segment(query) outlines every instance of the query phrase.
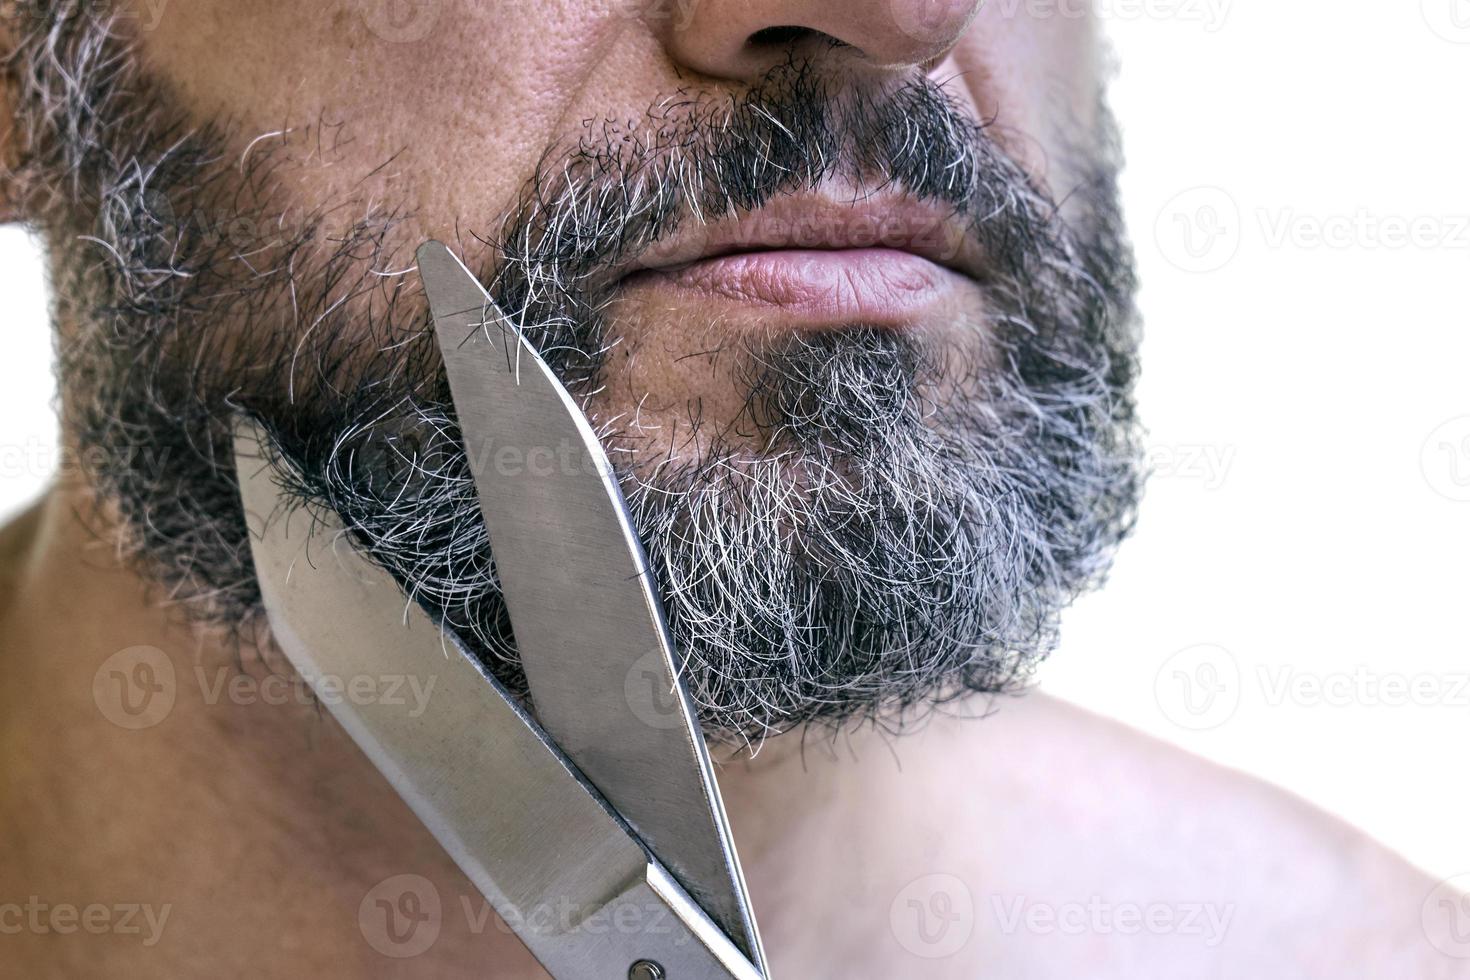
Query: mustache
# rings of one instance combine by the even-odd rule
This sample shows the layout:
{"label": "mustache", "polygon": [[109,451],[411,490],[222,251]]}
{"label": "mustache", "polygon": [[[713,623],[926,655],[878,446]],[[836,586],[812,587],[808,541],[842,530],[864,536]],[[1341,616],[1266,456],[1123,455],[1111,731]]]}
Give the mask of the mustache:
{"label": "mustache", "polygon": [[501,256],[487,283],[498,304],[541,348],[560,352],[564,368],[579,354],[585,370],[596,363],[601,337],[588,334],[618,270],[637,265],[689,222],[707,223],[756,210],[783,195],[812,192],[824,185],[841,185],[858,198],[881,194],[907,198],[954,216],[958,228],[1001,273],[1016,275],[1049,243],[1036,240],[1054,209],[989,130],[938,83],[922,74],[880,82],[819,69],[810,62],[791,60],[775,67],[740,95],[681,91],[654,103],[640,121],[591,123],[573,147],[548,152],[497,234],[481,239]]}

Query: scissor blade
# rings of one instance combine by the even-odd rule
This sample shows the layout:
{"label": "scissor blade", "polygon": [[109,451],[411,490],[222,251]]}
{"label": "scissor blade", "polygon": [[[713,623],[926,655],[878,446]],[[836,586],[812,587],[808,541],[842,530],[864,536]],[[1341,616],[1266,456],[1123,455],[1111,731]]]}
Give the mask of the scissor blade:
{"label": "scissor blade", "polygon": [[741,949],[764,971],[759,938],[703,738],[682,682],[656,592],[611,467],[587,420],[534,348],[499,311],[479,281],[443,244],[429,241],[418,251],[419,262],[498,573],[538,719],[567,755],[631,825],[676,878]]}
{"label": "scissor blade", "polygon": [[[546,751],[476,661],[459,650],[400,590],[387,573],[362,557],[340,531],[314,530],[312,514],[283,506],[271,466],[261,459],[257,431],[246,425],[237,436],[236,450],[257,576],[276,642],[309,683],[321,678],[403,677],[402,690],[428,691],[421,714],[385,700],[327,705],[455,858],[491,900],[500,895],[516,908],[562,893],[589,904],[605,900],[639,872],[645,855],[554,756]],[[565,854],[565,863],[552,867],[532,855]],[[516,837],[501,837],[504,829],[515,829]]]}
{"label": "scissor blade", "polygon": [[[281,495],[274,469],[262,458],[260,430],[243,423],[236,435],[236,459],[255,567],[275,643],[320,696],[339,722],[531,952],[556,977],[622,976],[632,962],[652,956],[674,977],[760,980],[764,972],[755,968],[654,861],[638,840],[500,685],[406,598],[387,573],[358,554],[335,520],[292,508]],[[418,699],[343,696],[364,679],[422,693]]]}

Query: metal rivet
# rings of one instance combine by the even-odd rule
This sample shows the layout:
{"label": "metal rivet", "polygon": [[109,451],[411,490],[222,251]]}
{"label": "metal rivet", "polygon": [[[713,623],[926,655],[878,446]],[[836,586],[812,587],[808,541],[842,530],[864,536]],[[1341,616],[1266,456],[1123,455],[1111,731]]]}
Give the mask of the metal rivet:
{"label": "metal rivet", "polygon": [[665,973],[662,967],[656,962],[644,959],[633,963],[628,972],[628,980],[664,980]]}

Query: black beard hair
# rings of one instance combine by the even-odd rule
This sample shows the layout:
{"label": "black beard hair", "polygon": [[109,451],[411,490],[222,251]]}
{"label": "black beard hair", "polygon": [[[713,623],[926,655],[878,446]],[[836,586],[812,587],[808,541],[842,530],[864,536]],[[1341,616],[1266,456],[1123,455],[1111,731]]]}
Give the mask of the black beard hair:
{"label": "black beard hair", "polygon": [[[925,77],[866,88],[793,59],[737,98],[686,92],[660,103],[638,125],[606,123],[548,154],[505,224],[484,239],[500,258],[484,275],[494,296],[578,396],[594,397],[614,333],[598,273],[653,246],[685,221],[752,209],[777,195],[838,179],[870,190],[889,185],[963,215],[986,254],[987,320],[969,326],[974,345],[936,351],[900,334],[864,329],[727,350],[721,360],[750,395],[741,418],[710,434],[701,457],[623,466],[619,475],[655,571],[700,717],[711,734],[753,738],[806,723],[868,718],[895,724],[960,693],[1015,690],[1054,643],[1058,611],[1104,575],[1114,548],[1131,527],[1140,482],[1132,390],[1136,368],[1132,269],[1115,202],[1115,147],[1107,125],[1069,199],[1072,226],[991,135]],[[21,45],[4,67],[21,104],[23,206],[53,247],[66,415],[100,498],[122,518],[127,553],[180,604],[213,623],[244,624],[260,613],[229,440],[232,416],[249,413],[265,425],[300,498],[335,510],[361,546],[516,692],[526,689],[423,297],[407,276],[400,213],[358,211],[355,201],[303,214],[275,205],[280,142],[230,154],[229,126],[190,127],[160,83],[142,75],[108,19],[84,6],[24,15]],[[646,455],[639,434],[606,422],[601,433],[614,459]],[[343,137],[342,127],[318,125],[317,142]]]}

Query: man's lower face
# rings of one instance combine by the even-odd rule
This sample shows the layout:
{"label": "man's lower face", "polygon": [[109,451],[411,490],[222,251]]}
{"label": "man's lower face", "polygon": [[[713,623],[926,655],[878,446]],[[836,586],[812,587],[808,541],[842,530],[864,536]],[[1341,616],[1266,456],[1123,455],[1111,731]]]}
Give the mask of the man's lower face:
{"label": "man's lower face", "polygon": [[333,163],[333,146],[367,123],[323,118],[278,134],[186,123],[192,114],[85,6],[35,17],[24,44],[27,205],[55,251],[67,419],[103,496],[120,514],[139,565],[198,613],[227,625],[245,621],[258,604],[228,445],[233,415],[259,417],[298,476],[301,495],[339,511],[360,544],[515,690],[525,686],[411,252],[421,238],[453,228],[501,306],[542,350],[604,437],[651,560],[701,718],[710,733],[754,737],[808,722],[873,717],[892,723],[962,693],[1012,688],[1051,647],[1060,608],[1099,578],[1131,519],[1138,486],[1131,394],[1134,366],[1130,263],[1115,215],[1110,133],[1086,133],[1067,168],[1070,223],[973,112],[922,72],[864,75],[798,45],[746,84],[651,91],[642,117],[610,114],[549,138],[506,214],[422,213],[417,196],[341,190],[315,199],[282,175]]}

